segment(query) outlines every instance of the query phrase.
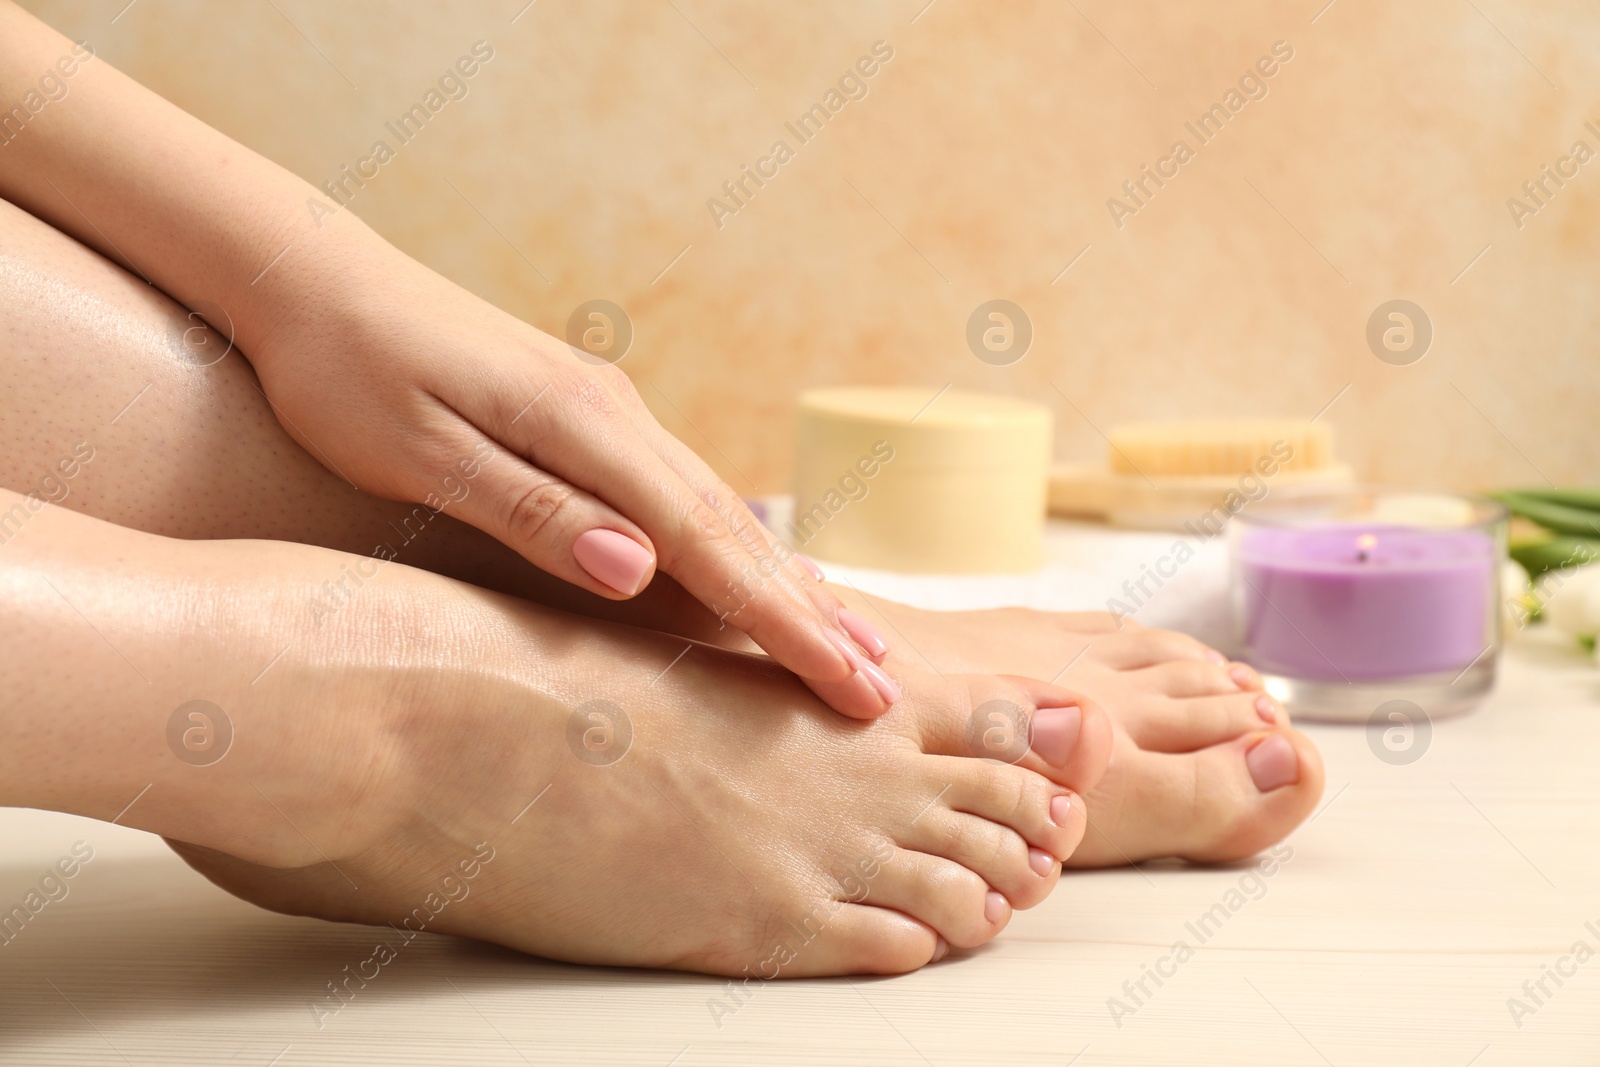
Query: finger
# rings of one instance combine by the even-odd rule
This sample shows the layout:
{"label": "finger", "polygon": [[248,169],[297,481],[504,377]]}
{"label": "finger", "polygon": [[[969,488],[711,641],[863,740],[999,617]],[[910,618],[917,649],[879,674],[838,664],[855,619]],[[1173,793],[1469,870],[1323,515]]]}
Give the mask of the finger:
{"label": "finger", "polygon": [[605,386],[607,368],[573,368],[556,371],[546,381],[533,386],[525,372],[505,366],[502,379],[485,390],[480,380],[469,397],[460,395],[461,384],[452,382],[444,400],[458,411],[465,409],[484,431],[533,464],[570,485],[584,489],[632,521],[656,552],[656,567],[667,572],[726,623],[746,633],[774,659],[808,681],[844,682],[859,672],[844,650],[854,644],[786,580],[781,567],[766,552],[756,558],[732,529],[662,459],[623,413],[623,404]]}
{"label": "finger", "polygon": [[823,585],[823,575],[816,565],[788,547],[751,513],[741,497],[715,474],[700,457],[656,422],[634,393],[634,398],[643,414],[635,423],[643,437],[654,447],[663,460],[704,501],[715,510],[757,561],[766,566],[768,558],[775,561],[780,577],[789,588],[812,603],[822,617],[847,634],[874,663],[881,664],[890,646],[882,634],[867,618],[848,609],[833,591]]}
{"label": "finger", "polygon": [[481,439],[472,446],[471,455],[488,457],[472,461],[477,471],[470,479],[452,477],[442,499],[452,514],[511,546],[540,569],[581,588],[612,600],[630,599],[648,584],[655,572],[655,554],[646,535],[636,525],[597,498]]}

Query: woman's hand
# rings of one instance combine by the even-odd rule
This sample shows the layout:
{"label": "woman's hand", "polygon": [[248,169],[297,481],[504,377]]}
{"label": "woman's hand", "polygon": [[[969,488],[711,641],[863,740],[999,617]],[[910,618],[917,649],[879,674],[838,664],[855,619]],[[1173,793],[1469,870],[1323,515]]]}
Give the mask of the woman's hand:
{"label": "woman's hand", "polygon": [[865,621],[851,613],[751,516],[736,494],[655,422],[622,372],[582,362],[564,345],[478,299],[397,251],[313,187],[157,97],[7,0],[0,0],[0,99],[20,99],[44,72],[66,87],[47,122],[32,122],[0,152],[0,194],[134,271],[210,321],[251,360],[281,422],[314,456],[362,489],[426,506],[396,541],[424,535],[427,517],[445,509],[507,543],[538,567],[602,596],[627,599],[646,586],[659,565],[730,626],[743,631],[836,709],[854,717],[876,717],[900,696],[877,663],[887,646]]}
{"label": "woman's hand", "polygon": [[425,532],[425,515],[443,510],[502,540],[539,568],[598,595],[623,600],[643,590],[659,566],[727,624],[741,630],[843,714],[873,718],[899,698],[898,688],[876,663],[888,646],[866,621],[843,607],[786,546],[774,540],[730,487],[654,420],[627,376],[613,366],[584,359],[568,346],[480,300],[364,232],[345,245],[338,272],[320,281],[315,299],[297,298],[299,262],[284,262],[270,290],[285,309],[248,353],[282,425],[316,457],[362,490],[427,506],[416,527]]}

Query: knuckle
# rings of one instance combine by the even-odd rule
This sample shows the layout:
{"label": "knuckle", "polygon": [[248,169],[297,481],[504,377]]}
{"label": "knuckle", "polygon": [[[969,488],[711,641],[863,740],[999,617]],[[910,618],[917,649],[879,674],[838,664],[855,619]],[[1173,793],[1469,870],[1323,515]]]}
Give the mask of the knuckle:
{"label": "knuckle", "polygon": [[971,854],[973,821],[966,818],[952,815],[945,819],[941,831],[941,843],[944,854],[950,856],[966,856]]}
{"label": "knuckle", "polygon": [[1035,824],[1039,822],[1048,808],[1051,789],[1044,778],[1030,772],[1023,772],[1017,775],[1016,796],[1012,809],[1011,825],[1016,826]]}
{"label": "knuckle", "polygon": [[606,420],[612,420],[620,417],[616,399],[605,383],[592,374],[578,375],[570,390],[572,400],[583,409],[595,417]]}
{"label": "knuckle", "polygon": [[643,404],[636,387],[629,375],[614,364],[603,364],[595,368],[597,376],[617,401],[628,406]]}
{"label": "knuckle", "polygon": [[507,520],[507,527],[514,537],[525,544],[544,540],[556,527],[557,519],[574,499],[575,493],[571,487],[557,481],[545,481],[531,487],[514,501]]}
{"label": "knuckle", "polygon": [[679,525],[680,552],[688,552],[724,544],[728,534],[728,529],[721,519],[713,510],[702,503],[697,502],[682,518]]}

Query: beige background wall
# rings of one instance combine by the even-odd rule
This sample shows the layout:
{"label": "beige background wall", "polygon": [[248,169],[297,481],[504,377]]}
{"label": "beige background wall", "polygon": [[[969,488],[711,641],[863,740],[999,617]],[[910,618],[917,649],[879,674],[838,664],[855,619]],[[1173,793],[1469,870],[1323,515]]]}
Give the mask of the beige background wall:
{"label": "beige background wall", "polygon": [[[1600,10],[1579,0],[1356,0],[1185,4],[1104,0],[715,3],[708,0],[537,1],[400,3],[272,0],[23,0],[34,12],[185,108],[317,184],[356,162],[476,39],[489,41],[496,57],[355,199],[353,209],[396,244],[504,308],[558,335],[579,302],[607,297],[628,309],[637,337],[623,364],[656,414],[744,492],[784,489],[790,460],[793,394],[808,385],[843,383],[953,384],[1039,398],[1057,411],[1059,456],[1099,456],[1097,427],[1148,417],[1272,414],[1309,417],[1327,406],[1345,455],[1370,476],[1469,487],[1532,481],[1599,481],[1600,158],[1587,164],[1518,229],[1505,202],[1580,139],[1598,152]],[[1119,230],[1105,204],[1144,163],[1155,164],[1194,120],[1280,39],[1295,53],[1232,122]],[[1028,356],[1008,368],[980,363],[964,342],[968,314],[991,297],[1022,305],[1036,330]],[[1433,348],[1411,367],[1380,363],[1363,337],[1372,309],[1397,296],[1418,302],[1434,322]],[[879,39],[895,54],[813,142],[802,145],[782,127],[821,97]],[[719,230],[705,202],[783,137],[796,156]]]}

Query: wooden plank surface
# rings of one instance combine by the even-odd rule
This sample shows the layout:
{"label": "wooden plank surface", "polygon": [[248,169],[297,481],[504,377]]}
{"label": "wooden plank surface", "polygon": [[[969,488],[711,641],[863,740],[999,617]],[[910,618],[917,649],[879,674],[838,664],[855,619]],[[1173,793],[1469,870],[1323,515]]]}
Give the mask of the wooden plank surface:
{"label": "wooden plank surface", "polygon": [[[1499,691],[1473,716],[1435,724],[1427,752],[1408,766],[1380,761],[1361,727],[1309,727],[1327,758],[1329,787],[1321,812],[1289,840],[1293,855],[1259,882],[1246,868],[1197,870],[1173,866],[1070,875],[1048,902],[1017,917],[998,942],[902,979],[772,983],[718,1021],[712,1007],[727,996],[725,983],[693,976],[567,967],[464,941],[423,935],[320,1029],[312,1009],[330,982],[371,952],[369,930],[276,916],[231,899],[190,871],[151,835],[59,814],[0,809],[0,903],[17,902],[78,839],[97,850],[61,901],[49,904],[0,955],[0,1062],[36,1064],[652,1064],[1228,1064],[1591,1064],[1600,1062],[1600,959],[1570,960],[1537,1003],[1523,991],[1581,941],[1600,951],[1600,861],[1592,844],[1600,824],[1600,669],[1535,634],[1508,652]],[[1169,974],[1136,1001],[1123,986],[1159,964]],[[1180,939],[1194,952],[1179,966],[1169,956]],[[1188,924],[1219,913],[1200,939]],[[1509,997],[1534,1009],[1514,1019]]]}

